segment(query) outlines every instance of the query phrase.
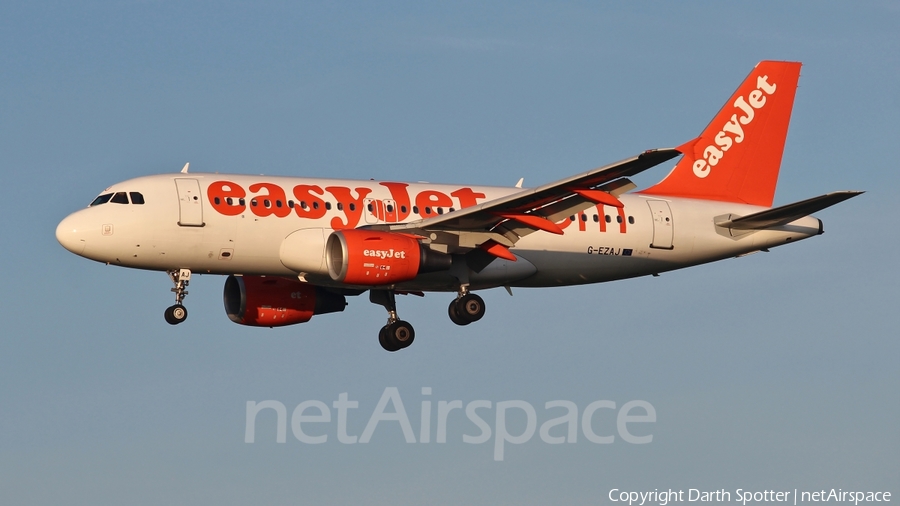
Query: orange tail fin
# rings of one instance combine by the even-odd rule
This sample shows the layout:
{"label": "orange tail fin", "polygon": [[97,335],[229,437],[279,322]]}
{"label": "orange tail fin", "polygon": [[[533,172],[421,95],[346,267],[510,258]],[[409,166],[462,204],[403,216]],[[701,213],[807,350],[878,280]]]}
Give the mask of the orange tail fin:
{"label": "orange tail fin", "polygon": [[699,137],[678,148],[684,155],[669,175],[656,185],[641,192],[645,194],[684,197],[711,200],[738,202],[768,207],[772,205],[801,65],[797,62],[762,61],[758,64]]}

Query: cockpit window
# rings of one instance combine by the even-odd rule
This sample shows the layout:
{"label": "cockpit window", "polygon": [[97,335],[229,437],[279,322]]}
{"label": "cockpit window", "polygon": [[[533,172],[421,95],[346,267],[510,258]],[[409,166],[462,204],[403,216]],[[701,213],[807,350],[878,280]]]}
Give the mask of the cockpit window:
{"label": "cockpit window", "polygon": [[111,198],[113,194],[111,193],[107,193],[109,194],[103,194],[94,199],[94,200],[90,205],[90,206],[94,206],[104,204],[108,202]]}
{"label": "cockpit window", "polygon": [[109,193],[103,194],[97,197],[91,202],[90,206],[96,206],[110,202],[120,204],[129,204],[129,195],[130,197],[130,204],[143,205],[145,202],[143,195],[138,192],[117,192],[115,193]]}

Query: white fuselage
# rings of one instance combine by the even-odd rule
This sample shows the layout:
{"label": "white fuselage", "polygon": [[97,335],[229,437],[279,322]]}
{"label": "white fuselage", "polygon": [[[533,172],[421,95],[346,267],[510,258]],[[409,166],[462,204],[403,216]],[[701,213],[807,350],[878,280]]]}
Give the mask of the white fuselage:
{"label": "white fuselage", "polygon": [[[144,204],[107,202],[74,212],[59,224],[56,238],[71,252],[101,262],[135,268],[158,270],[189,269],[196,273],[262,275],[295,277],[299,274],[282,264],[282,242],[295,231],[308,228],[337,229],[419,220],[521,191],[517,188],[260,176],[197,173],[156,175],[133,179],[113,185],[102,193],[141,193]],[[736,203],[653,196],[633,193],[621,195],[622,209],[599,205],[558,223],[564,234],[537,232],[524,236],[509,250],[517,256],[516,263],[499,258],[479,273],[471,273],[471,288],[505,286],[555,286],[593,283],[647,275],[741,255],[806,238],[821,232],[821,221],[809,216],[785,226],[734,236],[714,223],[726,215],[744,216],[766,208]],[[397,286],[406,290],[455,291],[459,283],[447,273],[429,273]],[[326,277],[313,277],[315,284],[341,286]]]}

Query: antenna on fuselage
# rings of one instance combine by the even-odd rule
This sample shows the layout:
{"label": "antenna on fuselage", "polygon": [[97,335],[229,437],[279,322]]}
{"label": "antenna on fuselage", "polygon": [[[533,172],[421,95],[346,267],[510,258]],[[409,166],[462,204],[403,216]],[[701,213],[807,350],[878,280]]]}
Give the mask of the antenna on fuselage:
{"label": "antenna on fuselage", "polygon": [[181,171],[181,173],[187,174],[189,169],[189,162],[185,164]]}
{"label": "antenna on fuselage", "polygon": [[516,183],[515,187],[518,188],[522,188],[523,182],[524,182],[524,178],[520,178],[518,182]]}

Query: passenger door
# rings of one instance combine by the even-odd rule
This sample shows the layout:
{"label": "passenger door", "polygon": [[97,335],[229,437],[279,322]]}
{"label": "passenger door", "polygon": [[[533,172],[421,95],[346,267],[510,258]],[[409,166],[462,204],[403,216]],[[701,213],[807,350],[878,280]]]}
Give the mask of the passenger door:
{"label": "passenger door", "polygon": [[178,225],[182,226],[199,227],[204,226],[202,206],[201,190],[198,180],[194,179],[180,178],[176,178],[175,182],[179,200],[179,212],[180,210]]}
{"label": "passenger door", "polygon": [[673,249],[673,222],[670,207],[666,201],[658,200],[647,200],[648,204],[650,208],[653,220],[653,238],[650,247],[661,249]]}

